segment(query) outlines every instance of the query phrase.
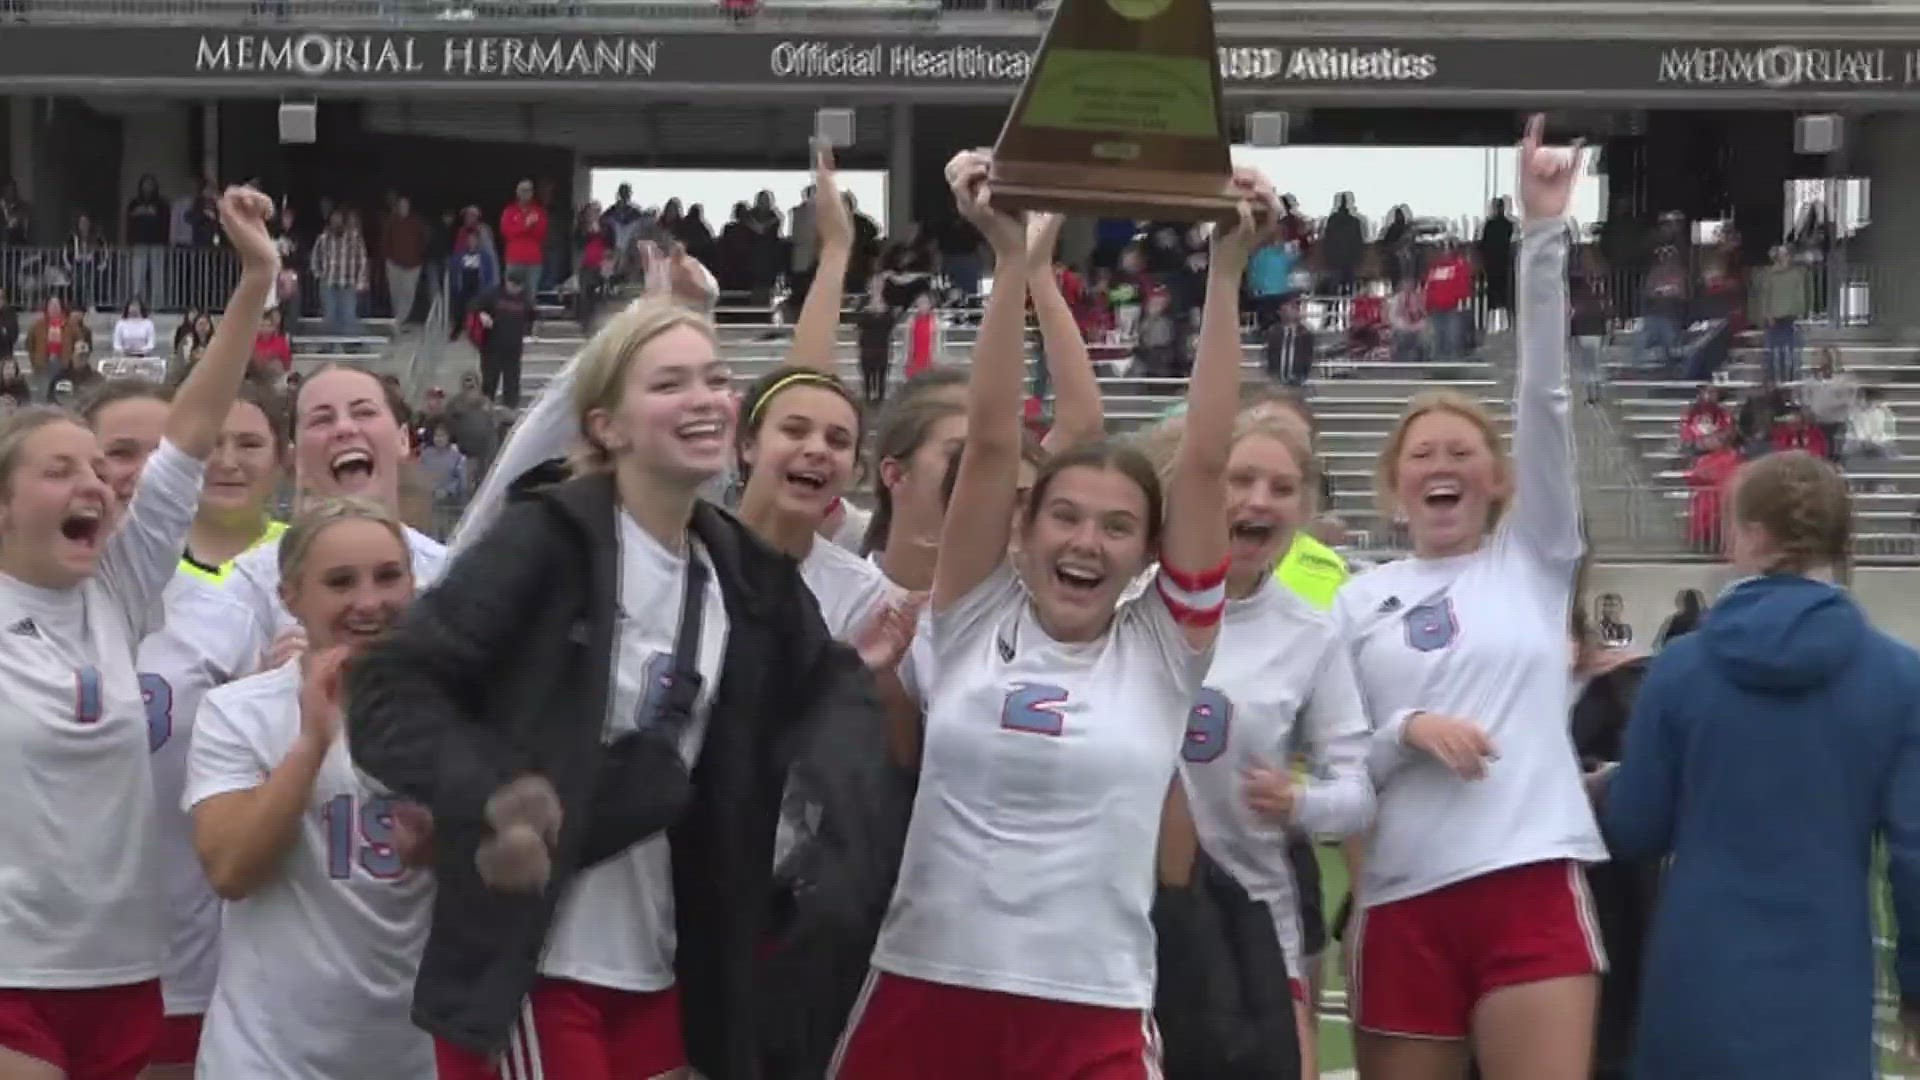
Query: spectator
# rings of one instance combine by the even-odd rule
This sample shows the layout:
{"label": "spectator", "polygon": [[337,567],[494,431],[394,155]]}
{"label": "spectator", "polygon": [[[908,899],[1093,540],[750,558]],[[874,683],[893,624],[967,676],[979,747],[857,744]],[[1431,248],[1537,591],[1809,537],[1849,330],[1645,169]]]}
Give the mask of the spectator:
{"label": "spectator", "polygon": [[1790,246],[1783,244],[1772,247],[1770,265],[1754,272],[1750,301],[1753,322],[1763,328],[1766,354],[1765,365],[1766,379],[1778,383],[1791,383],[1799,378],[1800,322],[1812,313],[1814,305],[1814,286],[1812,274],[1805,265],[1794,262]]}
{"label": "spectator", "polygon": [[1774,451],[1801,450],[1822,458],[1829,457],[1829,449],[1825,435],[1805,408],[1796,408],[1786,413],[1783,419],[1774,425],[1770,441]]}
{"label": "spectator", "polygon": [[[1488,330],[1511,322],[1513,304],[1514,256],[1514,222],[1507,214],[1508,205],[1505,197],[1496,197],[1491,202],[1488,216],[1481,227],[1477,241],[1477,255],[1483,283]],[[1504,318],[1495,320],[1496,313]]]}
{"label": "spectator", "polygon": [[1852,376],[1841,368],[1838,350],[1828,347],[1822,351],[1812,379],[1802,383],[1798,394],[1824,436],[1831,455],[1830,460],[1839,461],[1843,452],[1843,442],[1849,419],[1858,405],[1860,388]]}
{"label": "spectator", "polygon": [[1845,456],[1849,465],[1857,465],[1867,462],[1900,458],[1897,439],[1896,415],[1886,402],[1881,387],[1869,386],[1862,390],[1858,405],[1849,420],[1844,446]]}
{"label": "spectator", "polygon": [[168,381],[170,385],[177,385],[187,372],[198,360],[213,337],[214,322],[211,316],[203,312],[191,311],[176,333],[170,358]]}
{"label": "spectator", "polygon": [[1298,294],[1287,297],[1277,310],[1275,320],[1265,329],[1263,345],[1265,367],[1270,378],[1287,386],[1304,386],[1310,376],[1315,357],[1314,334],[1301,322],[1301,310]]}
{"label": "spectator", "polygon": [[685,245],[690,255],[704,265],[714,258],[714,234],[706,218],[703,204],[695,203],[690,205],[687,212],[675,234],[675,238]]}
{"label": "spectator", "polygon": [[1695,397],[1681,416],[1678,438],[1683,453],[1689,457],[1699,454],[1715,443],[1734,426],[1733,418],[1721,402],[1718,388],[1711,383],[1701,383],[1697,388]]}
{"label": "spectator", "polygon": [[1744,397],[1736,415],[1735,424],[1740,446],[1747,457],[1759,456],[1771,448],[1773,430],[1777,420],[1790,409],[1783,392],[1770,384],[1752,388]]}
{"label": "spectator", "polygon": [[790,239],[788,244],[789,256],[786,277],[787,301],[787,319],[789,323],[797,322],[801,305],[814,276],[818,256],[819,242],[815,227],[815,214],[814,210],[815,186],[809,185],[804,189],[801,199],[788,213]]}
{"label": "spectator", "polygon": [[1569,275],[1570,334],[1572,341],[1570,360],[1589,404],[1598,404],[1601,399],[1605,378],[1602,353],[1610,332],[1613,315],[1611,290],[1606,270],[1597,244],[1580,245],[1579,254]]}
{"label": "spectator", "polygon": [[1375,282],[1353,297],[1348,320],[1347,351],[1353,359],[1366,359],[1383,346],[1388,335],[1387,302],[1384,282]]}
{"label": "spectator", "polygon": [[426,258],[429,236],[425,221],[414,213],[410,199],[400,195],[383,225],[381,237],[385,258],[386,277],[396,334],[411,318],[418,294],[422,271]]}
{"label": "spectator", "polygon": [[643,211],[632,203],[632,189],[630,184],[620,184],[617,190],[615,202],[601,215],[600,223],[607,231],[606,237],[612,248],[616,259],[622,258],[633,246],[646,223]]}
{"label": "spectator", "polygon": [[1170,294],[1164,289],[1156,286],[1147,296],[1144,314],[1140,318],[1134,353],[1133,374],[1148,379],[1177,379],[1185,376],[1180,362],[1182,348],[1179,322],[1171,308]]}
{"label": "spectator", "polygon": [[157,178],[149,172],[138,179],[135,193],[126,208],[125,240],[131,248],[130,281],[132,297],[151,305],[164,304],[166,249],[168,238],[168,205],[160,193]]}
{"label": "spectator", "polygon": [[500,236],[505,249],[502,253],[504,264],[503,276],[518,279],[524,292],[530,297],[537,296],[542,283],[541,277],[548,226],[547,212],[534,198],[533,180],[523,179],[516,185],[514,202],[501,213]]}
{"label": "spectator", "polygon": [[1736,450],[1730,437],[1723,435],[1707,444],[1707,448],[1688,470],[1687,483],[1692,492],[1689,499],[1688,540],[1694,551],[1713,553],[1722,552],[1722,499],[1742,461],[1741,454]]}
{"label": "spectator", "polygon": [[891,307],[903,311],[913,307],[917,296],[932,291],[936,266],[932,250],[922,239],[917,226],[910,225],[905,236],[896,242],[882,257],[882,275],[885,280],[885,294]]}
{"label": "spectator", "polygon": [[468,494],[469,478],[467,459],[453,443],[450,432],[445,422],[432,422],[425,427],[426,437],[420,446],[419,461],[421,474],[431,493],[433,504],[434,534],[441,537],[449,535]]}
{"label": "spectator", "polygon": [[0,397],[13,402],[15,406],[25,406],[32,403],[33,395],[31,386],[22,373],[18,361],[10,354],[0,357]]}
{"label": "spectator", "polygon": [[1133,341],[1138,335],[1146,297],[1152,286],[1152,281],[1146,270],[1145,254],[1137,243],[1121,251],[1118,270],[1114,273],[1108,293],[1108,303],[1112,312],[1115,331],[1122,340]]}
{"label": "spectator", "polygon": [[18,315],[9,300],[4,284],[0,284],[0,359],[11,359],[16,351],[19,335],[19,326]]}
{"label": "spectator", "polygon": [[1687,319],[1690,288],[1686,270],[1676,246],[1662,246],[1657,250],[1654,265],[1647,275],[1643,294],[1641,334],[1637,345],[1636,364],[1645,367],[1669,367],[1680,358]]}
{"label": "spectator", "polygon": [[1456,243],[1445,241],[1439,255],[1429,265],[1423,280],[1424,308],[1431,325],[1434,359],[1441,362],[1457,360],[1465,354],[1470,326],[1470,308],[1474,278],[1472,267]]}
{"label": "spectator", "polygon": [[30,243],[31,207],[21,195],[17,183],[11,179],[0,185],[0,244],[22,245]]}
{"label": "spectator", "polygon": [[218,214],[218,202],[220,190],[217,184],[209,181],[200,186],[198,192],[187,205],[184,219],[188,245],[198,249],[211,249],[217,245],[221,236]]}
{"label": "spectator", "polygon": [[615,270],[614,246],[611,240],[613,229],[598,203],[589,201],[576,216],[573,239],[579,254],[575,280],[575,318],[584,333],[591,333],[600,301]]}
{"label": "spectator", "polygon": [[141,300],[135,298],[128,301],[112,332],[112,348],[117,355],[131,357],[144,357],[152,354],[156,348],[156,328]]}
{"label": "spectator", "polygon": [[282,207],[274,223],[275,245],[281,259],[281,269],[275,284],[274,297],[281,312],[284,324],[290,327],[297,324],[306,308],[302,295],[303,281],[306,275],[310,254],[310,245],[297,229],[298,219],[295,211],[289,204]]}
{"label": "spectator", "polygon": [[270,310],[263,317],[253,345],[249,374],[274,387],[280,386],[292,369],[292,345],[278,310]]}
{"label": "spectator", "polygon": [[911,316],[908,321],[907,356],[903,373],[904,378],[910,379],[938,364],[944,347],[941,323],[930,292],[922,292],[915,297]]}
{"label": "spectator", "polygon": [[409,445],[418,448],[430,445],[431,426],[446,422],[446,394],[443,388],[432,385],[423,396],[421,408],[414,415],[414,428],[408,432]]}
{"label": "spectator", "polygon": [[782,217],[771,191],[763,190],[757,194],[745,220],[752,238],[751,257],[751,290],[756,304],[764,304],[771,293],[773,285],[780,272]]}
{"label": "spectator", "polygon": [[1299,209],[1297,197],[1288,193],[1279,195],[1281,213],[1277,224],[1277,231],[1283,242],[1292,244],[1297,257],[1304,260],[1315,244],[1313,224]]}
{"label": "spectator", "polygon": [[[983,240],[979,230],[957,214],[945,220],[938,230],[938,248],[949,286],[964,299],[973,300],[980,295],[984,262],[981,252]],[[856,248],[860,242],[860,227],[856,219]]]}
{"label": "spectator", "polygon": [[450,337],[456,338],[466,330],[468,309],[475,300],[495,289],[501,278],[501,267],[491,231],[481,220],[479,208],[470,206],[463,211],[461,224],[456,233],[450,255],[449,278],[450,306]]}
{"label": "spectator", "polygon": [[1623,600],[1618,593],[1602,593],[1595,601],[1595,627],[1600,643],[1611,650],[1630,646],[1633,641],[1633,631],[1631,625],[1625,621]]}
{"label": "spectator", "polygon": [[1428,323],[1422,291],[1415,281],[1408,277],[1397,286],[1385,305],[1387,322],[1391,333],[1390,339],[1392,359],[1396,363],[1416,363],[1425,361],[1429,355],[1427,344]]}
{"label": "spectator", "polygon": [[884,400],[890,368],[893,333],[897,318],[886,301],[878,278],[870,283],[865,301],[855,316],[857,331],[858,353],[865,399],[870,410],[879,406]]}
{"label": "spectator", "polygon": [[519,408],[522,357],[525,342],[534,321],[533,299],[520,276],[509,275],[503,280],[500,290],[480,302],[473,315],[480,328],[477,342],[481,365],[481,392],[491,402],[498,393],[500,402],[510,411]]}
{"label": "spectator", "polygon": [[311,255],[312,271],[320,291],[322,312],[327,335],[338,339],[351,338],[359,335],[358,300],[369,289],[367,252],[363,240],[348,227],[347,214],[337,209],[328,218],[327,229],[314,243]]}
{"label": "spectator", "polygon": [[28,331],[27,351],[38,398],[52,402],[54,382],[64,378],[91,352],[92,336],[80,312],[70,311],[57,296],[49,296],[45,302],[42,313]]}
{"label": "spectator", "polygon": [[472,476],[485,476],[499,445],[500,430],[495,407],[481,391],[479,373],[470,371],[462,374],[459,389],[445,404],[446,423],[452,440],[470,460]]}
{"label": "spectator", "polygon": [[1356,290],[1359,270],[1365,254],[1365,225],[1354,209],[1353,192],[1341,192],[1336,197],[1334,209],[1323,224],[1319,249],[1322,271],[1321,288],[1336,296],[1350,295]]}
{"label": "spectator", "polygon": [[1256,327],[1263,331],[1279,321],[1281,308],[1294,290],[1293,279],[1298,262],[1298,247],[1275,236],[1269,238],[1255,250],[1249,260],[1245,278],[1248,291],[1252,301],[1253,315]]}
{"label": "spectator", "polygon": [[1403,203],[1392,209],[1377,241],[1377,256],[1391,285],[1396,287],[1415,278],[1411,253],[1413,225],[1410,208]]}
{"label": "spectator", "polygon": [[73,228],[62,252],[62,266],[69,278],[71,305],[84,314],[100,299],[105,288],[109,257],[105,239],[97,230],[90,215],[83,212],[76,216]]}
{"label": "spectator", "polygon": [[1696,589],[1683,589],[1676,595],[1674,612],[1663,622],[1655,638],[1654,646],[1656,650],[1662,649],[1669,643],[1694,631],[1704,616],[1705,603],[1702,593]]}

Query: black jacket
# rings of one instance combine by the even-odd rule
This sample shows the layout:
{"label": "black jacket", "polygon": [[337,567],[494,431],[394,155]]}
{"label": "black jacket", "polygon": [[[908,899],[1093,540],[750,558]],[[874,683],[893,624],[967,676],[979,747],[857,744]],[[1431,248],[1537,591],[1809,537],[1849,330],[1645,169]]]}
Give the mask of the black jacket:
{"label": "black jacket", "polygon": [[1163,1043],[1163,1072],[1167,1080],[1299,1080],[1299,1044],[1286,962],[1268,905],[1253,899],[1226,871],[1201,852],[1189,886],[1160,886],[1152,915],[1157,941],[1158,975],[1155,1012]]}
{"label": "black jacket", "polygon": [[[618,549],[612,477],[596,474],[526,494],[411,607],[391,636],[370,650],[349,675],[349,736],[357,767],[395,791],[430,807],[435,819],[436,908],[414,998],[414,1021],[432,1034],[481,1053],[499,1050],[530,986],[559,900],[591,849],[604,858],[658,830],[647,820],[592,820],[607,756],[602,740],[617,620]],[[866,669],[853,651],[831,641],[794,561],[765,547],[728,513],[701,501],[691,523],[722,589],[729,625],[723,666],[687,804],[670,830],[678,935],[676,962],[688,1059],[709,1080],[757,1080],[757,956],[768,928],[774,834],[783,792],[791,778],[821,809],[811,873],[798,904],[858,924],[887,886],[866,829],[866,807],[880,803],[890,778],[838,760],[836,741],[882,737],[883,723]],[[538,895],[495,893],[480,882],[474,861],[489,796],[511,778],[537,772],[552,781],[565,811],[552,885]]]}

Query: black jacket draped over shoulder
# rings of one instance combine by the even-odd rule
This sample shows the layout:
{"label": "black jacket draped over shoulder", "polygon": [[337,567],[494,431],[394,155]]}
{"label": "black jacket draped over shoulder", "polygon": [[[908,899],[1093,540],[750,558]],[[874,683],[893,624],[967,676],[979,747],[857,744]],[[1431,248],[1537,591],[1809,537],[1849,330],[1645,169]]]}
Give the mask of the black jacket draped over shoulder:
{"label": "black jacket draped over shoulder", "polygon": [[[479,1053],[499,1051],[531,985],[559,899],[583,866],[648,838],[659,822],[591,820],[617,635],[619,555],[613,478],[592,474],[522,495],[348,674],[348,730],[355,765],[375,781],[432,809],[435,825],[433,922],[414,996],[414,1021],[428,1032]],[[898,778],[885,773],[884,755],[835,753],[850,743],[881,745],[883,722],[869,676],[855,651],[832,641],[793,560],[763,545],[729,514],[702,500],[690,521],[722,590],[729,625],[722,670],[686,805],[669,830],[678,932],[676,964],[689,1062],[710,1080],[758,1080],[758,952],[768,931],[774,839],[783,792],[790,778],[805,789],[821,811],[806,903],[813,916],[864,925],[891,885],[890,844],[867,835],[872,807],[890,801]],[[495,892],[481,883],[474,863],[488,798],[509,780],[533,772],[551,780],[565,815],[550,886],[540,894]]]}

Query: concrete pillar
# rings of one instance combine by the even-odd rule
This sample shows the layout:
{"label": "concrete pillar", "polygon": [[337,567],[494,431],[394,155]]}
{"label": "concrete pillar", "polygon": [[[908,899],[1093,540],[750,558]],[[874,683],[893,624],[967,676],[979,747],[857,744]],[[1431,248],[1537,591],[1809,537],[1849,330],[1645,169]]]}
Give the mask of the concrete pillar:
{"label": "concrete pillar", "polygon": [[885,221],[881,222],[884,235],[894,235],[913,219],[913,131],[913,106],[902,103],[889,107],[888,202]]}
{"label": "concrete pillar", "polygon": [[207,100],[202,111],[203,159],[201,163],[201,175],[224,184],[230,179],[223,175],[220,148],[220,105],[218,100]]}
{"label": "concrete pillar", "polygon": [[1920,202],[1909,195],[1920,188],[1920,112],[1877,113],[1864,119],[1857,134],[1859,154],[1855,159],[1870,182],[1871,234],[1852,261],[1869,283],[1872,321],[1876,329],[1898,340],[1920,340]]}

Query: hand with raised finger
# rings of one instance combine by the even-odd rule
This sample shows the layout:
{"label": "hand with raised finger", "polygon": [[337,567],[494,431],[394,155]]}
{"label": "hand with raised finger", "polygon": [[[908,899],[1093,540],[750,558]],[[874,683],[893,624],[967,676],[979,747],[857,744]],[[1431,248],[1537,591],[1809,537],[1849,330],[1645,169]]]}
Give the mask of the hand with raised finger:
{"label": "hand with raised finger", "polygon": [[1566,147],[1543,146],[1546,121],[1544,114],[1534,114],[1529,120],[1518,148],[1518,192],[1524,215],[1528,220],[1558,218],[1568,212],[1580,172],[1580,163],[1584,140],[1579,138]]}

